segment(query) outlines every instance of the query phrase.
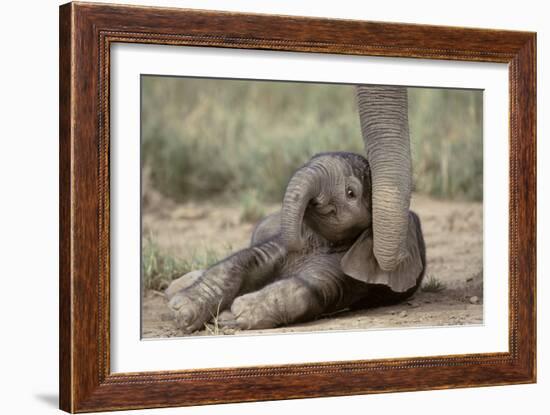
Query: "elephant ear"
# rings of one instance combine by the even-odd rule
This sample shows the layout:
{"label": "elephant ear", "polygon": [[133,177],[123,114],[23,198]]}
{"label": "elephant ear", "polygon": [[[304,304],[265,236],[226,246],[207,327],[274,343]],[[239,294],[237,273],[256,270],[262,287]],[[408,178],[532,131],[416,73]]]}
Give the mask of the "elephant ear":
{"label": "elephant ear", "polygon": [[390,271],[385,271],[381,269],[373,253],[373,239],[371,229],[367,230],[362,233],[341,260],[341,266],[344,273],[353,278],[371,284],[380,284],[388,286],[393,292],[404,292],[416,285],[423,274],[425,266],[425,247],[419,220],[413,212],[409,212],[409,217],[408,230],[406,240],[406,256],[394,270]]}

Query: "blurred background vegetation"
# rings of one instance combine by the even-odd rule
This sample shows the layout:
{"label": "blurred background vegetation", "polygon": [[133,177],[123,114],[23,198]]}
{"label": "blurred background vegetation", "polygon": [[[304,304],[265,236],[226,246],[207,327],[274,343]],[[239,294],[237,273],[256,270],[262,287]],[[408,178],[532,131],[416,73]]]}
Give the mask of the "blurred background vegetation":
{"label": "blurred background vegetation", "polygon": [[[172,279],[192,270],[206,268],[232,252],[232,246],[219,246],[232,241],[238,248],[248,243],[252,226],[282,200],[286,185],[292,173],[316,153],[326,151],[364,151],[353,85],[345,85],[142,76],[142,121],[143,204],[146,214],[143,218],[142,275],[144,287],[163,291]],[[413,180],[415,191],[440,198],[459,200],[483,200],[482,91],[418,88],[409,88],[409,116],[413,161]]]}
{"label": "blurred background vegetation", "polygon": [[[316,153],[323,151],[352,151],[362,153],[363,148],[353,86],[341,85],[142,76],[142,161],[152,186],[162,194],[176,201],[213,199],[222,200],[229,198],[254,207],[259,203],[279,202],[291,173]],[[482,200],[483,190],[482,91],[420,88],[409,88],[409,119],[412,145],[414,184],[416,191],[438,197],[469,200]]]}

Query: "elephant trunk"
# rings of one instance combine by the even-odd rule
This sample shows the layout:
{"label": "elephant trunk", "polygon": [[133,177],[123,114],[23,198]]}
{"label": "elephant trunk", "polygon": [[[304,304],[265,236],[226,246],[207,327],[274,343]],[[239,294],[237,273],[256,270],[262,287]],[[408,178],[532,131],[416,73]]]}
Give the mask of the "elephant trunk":
{"label": "elephant trunk", "polygon": [[406,87],[361,85],[357,87],[357,97],[362,133],[365,145],[367,158],[371,168],[372,180],[373,244],[373,252],[382,270],[391,272],[406,256],[405,244],[408,226],[408,216],[412,183],[412,173],[408,117],[408,104]]}
{"label": "elephant trunk", "polygon": [[281,230],[283,242],[289,251],[300,251],[304,246],[304,242],[302,234],[302,225],[305,211],[310,201],[321,192],[323,173],[314,165],[306,165],[297,171],[290,180],[287,187],[283,201],[281,220]]}

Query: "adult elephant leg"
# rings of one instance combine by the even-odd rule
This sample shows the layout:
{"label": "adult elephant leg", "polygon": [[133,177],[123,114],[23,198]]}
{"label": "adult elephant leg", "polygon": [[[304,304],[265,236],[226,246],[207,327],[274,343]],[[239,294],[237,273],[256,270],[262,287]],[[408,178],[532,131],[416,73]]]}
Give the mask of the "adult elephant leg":
{"label": "adult elephant leg", "polygon": [[367,85],[359,85],[357,89],[358,106],[362,133],[365,144],[366,156],[371,168],[372,179],[373,251],[380,268],[385,271],[392,271],[408,256],[405,245],[408,226],[408,216],[412,184],[412,175],[410,141],[409,136],[407,91],[406,87]]}
{"label": "adult elephant leg", "polygon": [[217,312],[228,307],[245,286],[260,284],[272,275],[286,255],[286,249],[278,240],[272,240],[256,246],[244,249],[219,262],[207,270],[191,284],[175,294],[169,302],[169,306],[174,313],[177,324],[183,332],[190,333],[203,327],[204,323],[215,317]]}

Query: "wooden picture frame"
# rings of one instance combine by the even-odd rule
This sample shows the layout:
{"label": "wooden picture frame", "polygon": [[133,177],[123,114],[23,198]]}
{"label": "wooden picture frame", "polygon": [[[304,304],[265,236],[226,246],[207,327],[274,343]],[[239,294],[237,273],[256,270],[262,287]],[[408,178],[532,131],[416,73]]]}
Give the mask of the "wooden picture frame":
{"label": "wooden picture frame", "polygon": [[[536,33],[523,32],[280,16],[100,4],[70,3],[60,7],[60,408],[69,412],[83,412],[328,396],[526,383],[536,382],[536,374]],[[110,46],[117,42],[287,51],[504,63],[509,65],[510,146],[509,217],[509,352],[395,359],[293,364],[276,366],[135,373],[110,373],[110,317],[109,124],[109,94]]]}

